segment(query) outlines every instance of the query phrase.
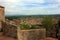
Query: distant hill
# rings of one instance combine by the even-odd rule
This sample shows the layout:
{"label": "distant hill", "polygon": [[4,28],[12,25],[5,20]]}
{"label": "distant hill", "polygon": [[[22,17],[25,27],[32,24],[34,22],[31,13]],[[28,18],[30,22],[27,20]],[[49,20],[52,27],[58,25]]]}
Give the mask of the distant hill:
{"label": "distant hill", "polygon": [[39,17],[41,18],[42,17],[47,16],[56,18],[56,17],[60,18],[60,14],[55,14],[51,15],[20,15],[10,16],[6,16],[6,18],[11,19],[21,18],[30,17],[37,17],[35,18]]}

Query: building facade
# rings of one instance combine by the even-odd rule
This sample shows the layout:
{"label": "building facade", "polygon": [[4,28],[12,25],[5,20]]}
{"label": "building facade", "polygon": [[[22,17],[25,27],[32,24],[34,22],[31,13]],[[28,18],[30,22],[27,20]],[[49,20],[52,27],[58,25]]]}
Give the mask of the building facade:
{"label": "building facade", "polygon": [[5,8],[2,6],[0,6],[0,32],[2,28],[2,21],[5,21],[5,11],[4,13]]}

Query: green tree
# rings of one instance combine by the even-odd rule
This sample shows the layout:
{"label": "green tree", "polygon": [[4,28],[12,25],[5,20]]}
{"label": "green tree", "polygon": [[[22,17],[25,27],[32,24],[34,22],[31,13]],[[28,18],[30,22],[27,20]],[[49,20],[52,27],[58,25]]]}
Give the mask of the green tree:
{"label": "green tree", "polygon": [[52,18],[53,17],[48,16],[44,16],[43,18],[43,22],[42,20],[43,28],[44,26],[47,30],[51,30],[53,25]]}

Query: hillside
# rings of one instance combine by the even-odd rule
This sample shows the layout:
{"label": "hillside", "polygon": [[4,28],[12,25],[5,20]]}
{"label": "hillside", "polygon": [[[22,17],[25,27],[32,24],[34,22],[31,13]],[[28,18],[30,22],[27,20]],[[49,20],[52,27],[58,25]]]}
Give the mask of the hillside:
{"label": "hillside", "polygon": [[31,17],[38,18],[44,18],[42,17],[47,16],[55,18],[60,18],[60,14],[55,14],[53,15],[22,15],[10,16],[6,16],[6,18],[10,19],[14,19],[23,18],[27,18]]}

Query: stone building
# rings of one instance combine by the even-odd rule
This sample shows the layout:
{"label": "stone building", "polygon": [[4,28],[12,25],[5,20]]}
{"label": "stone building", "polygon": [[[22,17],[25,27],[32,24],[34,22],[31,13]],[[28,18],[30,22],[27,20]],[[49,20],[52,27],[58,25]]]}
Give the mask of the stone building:
{"label": "stone building", "polygon": [[2,6],[0,6],[0,32],[2,28],[2,21],[6,20],[5,19],[5,15],[4,12],[5,14],[4,9],[6,9]]}

